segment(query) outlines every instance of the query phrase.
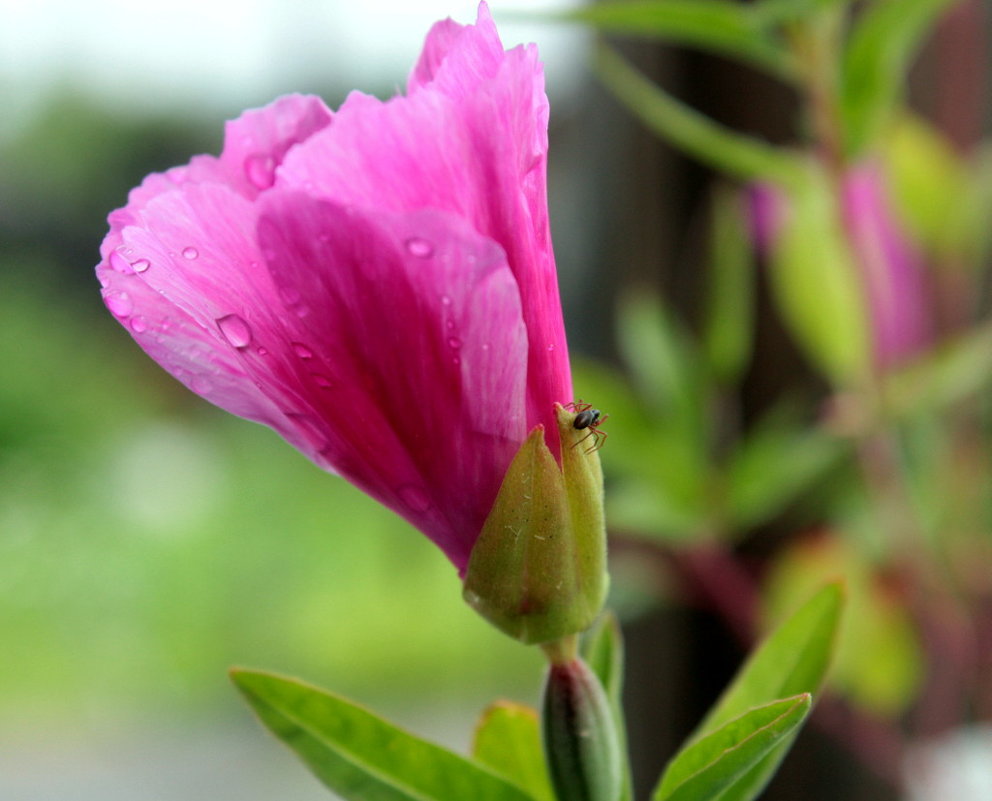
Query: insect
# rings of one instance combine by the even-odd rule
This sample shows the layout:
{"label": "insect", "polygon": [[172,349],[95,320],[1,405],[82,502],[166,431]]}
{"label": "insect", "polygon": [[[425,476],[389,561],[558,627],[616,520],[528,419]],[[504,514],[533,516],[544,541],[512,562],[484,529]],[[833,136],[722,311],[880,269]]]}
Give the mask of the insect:
{"label": "insect", "polygon": [[580,400],[566,405],[566,407],[576,412],[576,416],[573,422],[573,428],[580,430],[588,429],[589,433],[579,441],[573,444],[574,447],[592,437],[595,442],[586,450],[586,454],[597,450],[603,445],[608,434],[598,427],[610,416],[607,414],[603,414],[599,409],[593,408],[591,404],[584,403]]}

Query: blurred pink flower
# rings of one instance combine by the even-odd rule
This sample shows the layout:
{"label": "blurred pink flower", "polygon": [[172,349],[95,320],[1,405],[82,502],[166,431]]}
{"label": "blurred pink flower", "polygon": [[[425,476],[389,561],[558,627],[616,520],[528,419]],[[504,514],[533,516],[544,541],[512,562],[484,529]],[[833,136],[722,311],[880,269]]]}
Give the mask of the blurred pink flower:
{"label": "blurred pink flower", "polygon": [[[847,169],[841,182],[840,199],[843,233],[856,267],[870,318],[873,358],[876,368],[883,371],[914,357],[932,343],[931,297],[921,256],[895,214],[887,190],[885,176],[877,165],[867,162]],[[790,222],[790,198],[782,188],[770,183],[757,183],[749,186],[747,195],[750,233],[754,247],[761,258],[772,259],[783,229]],[[809,242],[809,247],[817,247],[817,243]]]}
{"label": "blurred pink flower", "polygon": [[288,96],[228,123],[221,156],[195,156],[188,165],[150,176],[130,194],[127,206],[112,213],[98,271],[106,305],[149,355],[194,392],[235,414],[269,425],[319,465],[343,476],[423,530],[462,571],[511,460],[531,428],[543,423],[552,453],[559,454],[553,403],[571,400],[571,381],[547,215],[546,176],[548,105],[535,46],[504,50],[485,2],[474,26],[441,21],[432,28],[405,95],[383,102],[355,91],[335,114],[316,97]]}
{"label": "blurred pink flower", "polygon": [[875,365],[882,370],[898,365],[922,351],[932,340],[929,293],[921,257],[895,215],[887,193],[885,179],[878,166],[869,162],[849,169],[844,178],[842,204],[847,235],[862,278],[871,319]]}

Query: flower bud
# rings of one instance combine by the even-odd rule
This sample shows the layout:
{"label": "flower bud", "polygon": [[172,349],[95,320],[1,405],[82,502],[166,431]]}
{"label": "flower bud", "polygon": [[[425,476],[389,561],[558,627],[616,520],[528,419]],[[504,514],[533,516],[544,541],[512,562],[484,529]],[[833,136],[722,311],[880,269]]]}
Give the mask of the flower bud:
{"label": "flower bud", "polygon": [[579,658],[553,663],[549,667],[543,702],[543,737],[550,774],[557,798],[570,801],[617,801],[622,785],[621,757],[617,734],[609,704],[597,678]]}
{"label": "flower bud", "polygon": [[606,555],[602,473],[596,448],[599,432],[575,428],[576,413],[555,404],[560,447],[560,465],[548,447],[543,426],[536,426],[514,457],[487,520],[471,554],[464,583],[464,598],[474,609],[509,636],[529,644],[552,642],[588,628],[601,610],[607,590]]}

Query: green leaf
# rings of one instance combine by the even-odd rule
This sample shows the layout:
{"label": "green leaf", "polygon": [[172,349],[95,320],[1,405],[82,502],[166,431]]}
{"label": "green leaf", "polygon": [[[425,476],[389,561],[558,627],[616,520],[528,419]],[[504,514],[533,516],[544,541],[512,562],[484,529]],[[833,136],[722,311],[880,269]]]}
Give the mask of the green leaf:
{"label": "green leaf", "polygon": [[623,641],[619,623],[615,615],[608,611],[603,613],[596,622],[584,636],[582,642],[582,657],[599,680],[605,691],[611,706],[623,761],[623,787],[619,801],[629,801],[632,797],[632,784],[626,744],[626,728],[622,704],[624,661]]}
{"label": "green leaf", "polygon": [[789,184],[798,179],[796,162],[791,156],[773,146],[751,137],[734,132],[678,100],[645,77],[610,47],[600,44],[595,50],[594,69],[603,82],[629,110],[639,117],[651,130],[674,146],[704,163],[731,176],[747,180],[767,179]]}
{"label": "green leaf", "polygon": [[618,344],[625,362],[630,369],[640,394],[650,406],[668,415],[679,416],[682,427],[689,424],[695,429],[702,428],[703,422],[700,400],[701,375],[695,345],[686,331],[660,298],[650,291],[641,290],[627,293],[621,297],[618,312]]}
{"label": "green leaf", "polygon": [[986,322],[964,335],[940,347],[918,361],[891,371],[885,376],[882,388],[886,412],[892,418],[903,419],[932,412],[938,412],[977,393],[992,382],[992,323]]}
{"label": "green leaf", "polygon": [[768,520],[778,514],[800,494],[816,483],[842,456],[846,443],[823,429],[807,425],[790,405],[781,404],[774,408],[750,430],[730,456],[726,470],[726,514],[736,530],[745,530]]}
{"label": "green leaf", "polygon": [[903,713],[915,699],[924,672],[921,645],[910,615],[905,607],[865,558],[863,546],[853,544],[850,531],[798,540],[779,550],[765,577],[763,595],[765,614],[776,615],[781,610],[794,608],[797,600],[809,597],[811,592],[832,577],[844,576],[846,612],[839,632],[831,669],[831,686],[833,691],[851,701],[857,708],[883,718],[893,719]]}
{"label": "green leaf", "polygon": [[756,0],[752,5],[754,15],[766,25],[782,23],[789,23],[809,18],[810,16],[827,10],[834,6],[853,3],[853,0]]}
{"label": "green leaf", "polygon": [[507,701],[499,701],[488,707],[484,712],[476,728],[472,754],[477,762],[490,768],[527,792],[536,801],[554,801],[542,747],[539,717],[535,710],[525,705]]}
{"label": "green leaf", "polygon": [[720,797],[751,771],[776,747],[792,738],[809,713],[812,702],[811,694],[802,694],[797,696],[773,702],[751,710],[683,748],[668,765],[652,797],[653,801],[707,801]]}
{"label": "green leaf", "polygon": [[[843,593],[840,584],[829,584],[815,595],[790,618],[773,631],[752,654],[738,672],[735,678],[695,732],[690,742],[701,740],[753,708],[767,704],[774,699],[815,692],[819,689],[834,651],[843,599]],[[720,796],[720,801],[749,801],[757,796],[771,778],[791,744],[793,737],[786,737],[776,744],[746,772],[738,776],[733,785]]]}
{"label": "green leaf", "polygon": [[846,148],[849,156],[855,157],[870,146],[900,98],[910,64],[935,18],[953,0],[879,0],[869,6],[859,18],[851,35],[843,58],[841,110],[846,137]]}
{"label": "green leaf", "polygon": [[533,801],[529,795],[490,770],[461,756],[406,732],[353,703],[299,681],[267,673],[236,669],[231,672],[232,679],[264,724],[299,756],[321,782],[348,801]]}
{"label": "green leaf", "polygon": [[[975,236],[975,221],[968,212],[973,207],[967,198],[975,170],[955,153],[952,143],[940,132],[923,119],[908,114],[901,117],[885,139],[881,155],[885,162],[887,179],[900,217],[919,241],[929,250],[940,254],[961,252]],[[987,216],[983,215],[980,228],[987,229]]]}
{"label": "green leaf", "polygon": [[605,2],[551,15],[552,19],[583,22],[605,32],[655,38],[693,47],[742,60],[785,79],[792,75],[788,51],[780,45],[749,6],[725,0],[630,0],[623,2]]}
{"label": "green leaf", "polygon": [[822,683],[833,651],[843,603],[843,591],[840,584],[832,583],[824,587],[767,637],[746,661],[722,696],[697,729],[697,736],[704,736],[751,708],[767,703],[771,700],[804,693],[815,693]]}
{"label": "green leaf", "polygon": [[806,175],[806,179],[787,196],[788,216],[780,231],[773,254],[771,275],[776,302],[791,332],[812,362],[835,384],[844,388],[868,375],[871,355],[868,315],[862,281],[842,229],[835,190],[829,178],[819,170],[811,168]]}
{"label": "green leaf", "polygon": [[710,254],[710,272],[703,333],[703,349],[712,372],[724,385],[736,381],[746,368],[751,355],[754,311],[754,283],[752,250],[749,233],[745,224],[745,212],[740,194],[734,190],[725,187],[714,194],[712,205],[713,212]]}

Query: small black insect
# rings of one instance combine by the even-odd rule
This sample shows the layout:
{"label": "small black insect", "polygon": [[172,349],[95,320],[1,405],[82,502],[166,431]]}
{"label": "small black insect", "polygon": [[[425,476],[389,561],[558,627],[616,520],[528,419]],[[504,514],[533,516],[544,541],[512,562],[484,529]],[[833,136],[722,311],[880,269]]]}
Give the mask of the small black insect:
{"label": "small black insect", "polygon": [[570,408],[577,413],[573,423],[573,428],[580,430],[589,429],[588,435],[572,445],[574,447],[592,437],[594,441],[593,445],[585,451],[590,453],[599,449],[603,445],[608,434],[598,427],[609,417],[589,404],[584,403],[580,401],[567,404],[566,408]]}

